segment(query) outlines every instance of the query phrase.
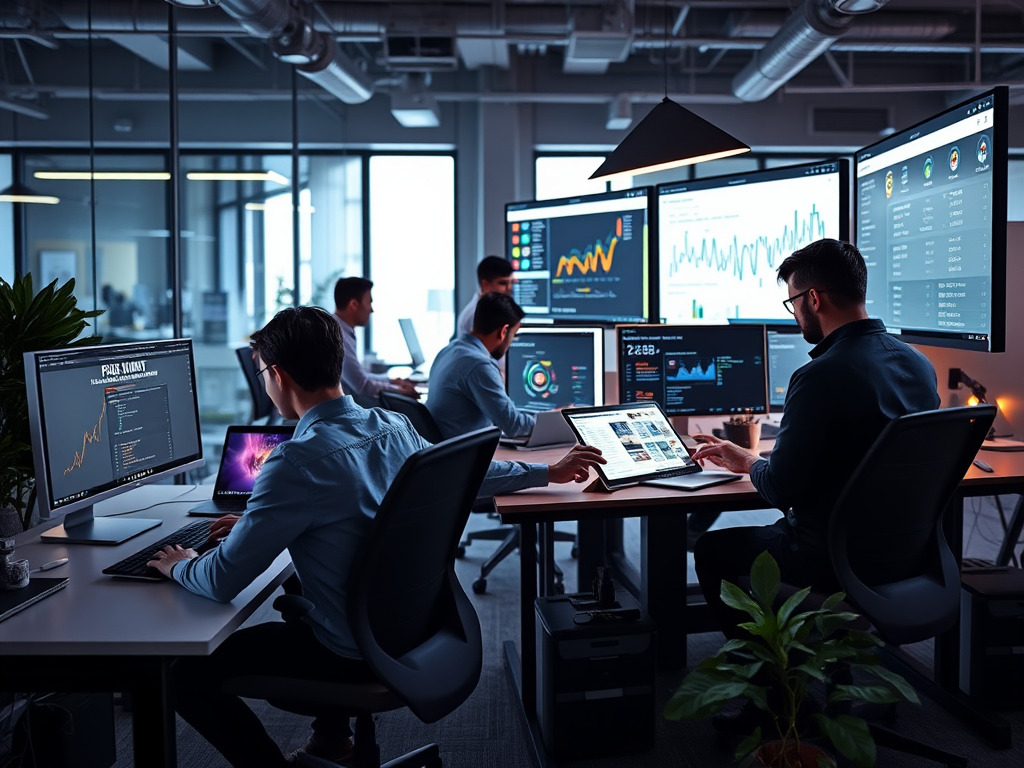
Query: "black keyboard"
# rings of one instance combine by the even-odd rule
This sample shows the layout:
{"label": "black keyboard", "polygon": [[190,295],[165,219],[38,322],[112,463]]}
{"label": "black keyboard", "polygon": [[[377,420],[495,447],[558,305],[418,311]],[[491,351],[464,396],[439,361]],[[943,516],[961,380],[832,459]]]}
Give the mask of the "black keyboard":
{"label": "black keyboard", "polygon": [[148,545],[139,551],[104,569],[102,573],[111,576],[156,581],[164,580],[163,575],[155,569],[147,566],[147,562],[153,559],[154,553],[168,545],[179,545],[183,548],[195,548],[204,543],[209,537],[211,523],[207,520],[200,520],[182,527],[160,540]]}

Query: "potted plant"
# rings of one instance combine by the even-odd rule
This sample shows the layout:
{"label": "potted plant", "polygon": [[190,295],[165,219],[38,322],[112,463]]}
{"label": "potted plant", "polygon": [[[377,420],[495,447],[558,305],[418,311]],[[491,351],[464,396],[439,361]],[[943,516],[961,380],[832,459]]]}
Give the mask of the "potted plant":
{"label": "potted plant", "polygon": [[[73,278],[58,288],[56,279],[35,294],[31,273],[9,283],[0,277],[0,510],[7,510],[6,517],[16,516],[21,529],[28,529],[32,522],[32,493],[34,489],[34,472],[28,418],[23,353],[29,351],[96,344],[102,340],[99,336],[78,337],[88,325],[88,320],[101,314],[103,310],[81,310],[74,295],[75,282]],[[0,529],[3,529],[3,516],[0,512]]]}
{"label": "potted plant", "polygon": [[[820,768],[836,765],[824,750],[810,758],[804,746],[815,742],[827,743],[860,768],[875,765],[875,743],[864,720],[847,712],[835,712],[856,700],[880,705],[905,700],[920,703],[912,687],[901,676],[881,666],[873,649],[883,643],[872,634],[848,628],[859,615],[839,609],[845,593],[833,593],[818,608],[797,612],[811,590],[801,589],[784,601],[777,611],[774,606],[780,590],[780,571],[774,558],[766,552],[757,557],[751,569],[751,588],[749,594],[730,582],[722,581],[721,596],[726,605],[749,614],[751,620],[737,625],[747,636],[727,641],[715,657],[704,660],[688,674],[665,707],[664,716],[672,720],[705,718],[720,713],[726,704],[741,696],[765,713],[764,720],[772,722],[776,733],[766,737],[758,726],[739,746],[735,757],[745,765],[761,763],[772,768]],[[850,684],[853,673],[866,672],[872,679],[867,683]],[[824,706],[812,707],[811,694],[819,688],[824,695]]]}

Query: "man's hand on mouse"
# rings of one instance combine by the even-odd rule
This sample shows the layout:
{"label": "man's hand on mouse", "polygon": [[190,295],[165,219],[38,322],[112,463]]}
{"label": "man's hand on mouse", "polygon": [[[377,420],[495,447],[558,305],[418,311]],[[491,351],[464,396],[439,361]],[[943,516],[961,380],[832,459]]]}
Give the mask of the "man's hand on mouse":
{"label": "man's hand on mouse", "polygon": [[748,474],[753,463],[759,460],[758,456],[744,449],[729,441],[705,434],[696,434],[691,437],[701,445],[691,454],[691,458],[703,466],[705,460],[736,473]]}
{"label": "man's hand on mouse", "polygon": [[177,562],[194,558],[198,556],[195,550],[190,548],[184,549],[179,545],[168,545],[155,553],[153,559],[147,562],[148,566],[154,568],[166,577],[170,579],[172,569]]}

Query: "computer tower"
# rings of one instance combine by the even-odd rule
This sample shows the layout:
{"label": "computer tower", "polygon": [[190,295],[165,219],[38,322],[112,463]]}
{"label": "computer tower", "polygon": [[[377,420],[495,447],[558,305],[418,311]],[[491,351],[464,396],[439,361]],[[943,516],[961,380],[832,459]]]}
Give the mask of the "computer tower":
{"label": "computer tower", "polygon": [[1013,567],[964,569],[962,576],[960,655],[960,686],[963,691],[991,708],[1004,709],[1024,707],[1024,571]]}
{"label": "computer tower", "polygon": [[535,603],[537,623],[537,714],[544,745],[551,755],[562,759],[646,750],[653,746],[655,723],[655,629],[653,621],[640,613],[638,604],[627,592],[617,591],[616,606],[637,611],[638,618],[602,619],[588,614],[573,604],[573,595],[538,598]]}

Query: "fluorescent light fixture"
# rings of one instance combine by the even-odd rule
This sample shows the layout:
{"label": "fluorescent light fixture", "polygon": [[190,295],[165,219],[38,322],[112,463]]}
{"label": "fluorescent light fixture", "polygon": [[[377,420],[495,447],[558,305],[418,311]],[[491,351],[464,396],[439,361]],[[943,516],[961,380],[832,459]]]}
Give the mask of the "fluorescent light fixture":
{"label": "fluorescent light fixture", "polygon": [[44,204],[58,204],[61,200],[57,197],[38,193],[21,183],[15,182],[0,191],[0,202]]}
{"label": "fluorescent light fixture", "polygon": [[36,179],[49,180],[148,180],[163,181],[170,180],[171,176],[170,172],[121,172],[57,171],[37,171],[32,174]]}
{"label": "fluorescent light fixture", "polygon": [[288,179],[279,173],[272,171],[242,172],[227,171],[221,172],[203,172],[193,171],[186,174],[187,179],[198,181],[271,181],[283,186],[288,186]]}
{"label": "fluorescent light fixture", "polygon": [[402,126],[415,128],[436,127],[440,126],[440,113],[437,101],[432,93],[420,91],[396,91],[391,94],[391,113]]}
{"label": "fluorescent light fixture", "polygon": [[670,169],[749,152],[750,148],[729,134],[691,112],[666,96],[624,139],[589,179],[603,178],[608,179]]}

